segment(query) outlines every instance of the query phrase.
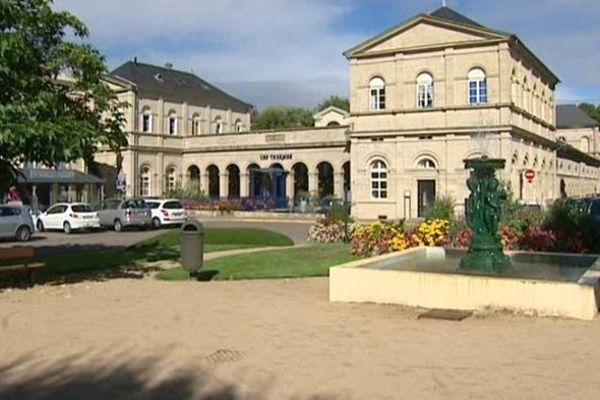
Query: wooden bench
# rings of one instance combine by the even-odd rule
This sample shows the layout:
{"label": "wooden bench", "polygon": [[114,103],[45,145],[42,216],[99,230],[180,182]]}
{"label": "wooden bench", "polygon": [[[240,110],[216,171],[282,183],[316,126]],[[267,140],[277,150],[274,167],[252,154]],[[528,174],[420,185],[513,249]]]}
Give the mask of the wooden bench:
{"label": "wooden bench", "polygon": [[[35,256],[35,248],[30,246],[19,246],[21,247],[4,248],[0,248],[0,268],[0,274],[22,271],[26,271],[31,285],[35,285],[35,273],[40,269],[44,267],[45,263],[35,263],[31,261]],[[10,262],[15,260],[19,260],[12,264],[4,265],[4,262]]]}

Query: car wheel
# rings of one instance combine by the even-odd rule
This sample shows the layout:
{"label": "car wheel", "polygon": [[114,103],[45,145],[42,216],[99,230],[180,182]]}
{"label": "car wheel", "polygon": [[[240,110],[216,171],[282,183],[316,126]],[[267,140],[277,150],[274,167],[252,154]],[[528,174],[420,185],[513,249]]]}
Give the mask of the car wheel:
{"label": "car wheel", "polygon": [[40,220],[38,220],[37,225],[37,230],[40,232],[44,232],[45,228],[43,222]]}
{"label": "car wheel", "polygon": [[119,232],[121,232],[123,228],[123,226],[120,220],[118,220],[118,219],[114,221],[114,226],[113,224],[114,231]]}
{"label": "car wheel", "polygon": [[156,217],[152,219],[152,227],[155,229],[160,229],[161,227],[161,222],[159,218]]}
{"label": "car wheel", "polygon": [[16,239],[21,242],[26,242],[27,240],[28,242],[31,237],[31,232],[29,228],[25,227],[20,227],[17,231],[16,235]]}
{"label": "car wheel", "polygon": [[70,234],[72,230],[72,228],[69,222],[65,222],[63,225],[63,230],[65,234]]}

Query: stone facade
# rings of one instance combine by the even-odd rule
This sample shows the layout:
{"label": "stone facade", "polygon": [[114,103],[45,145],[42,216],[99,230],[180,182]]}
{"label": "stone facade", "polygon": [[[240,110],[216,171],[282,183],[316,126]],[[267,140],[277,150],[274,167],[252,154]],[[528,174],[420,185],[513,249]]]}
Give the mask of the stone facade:
{"label": "stone facade", "polygon": [[[513,35],[483,27],[445,7],[433,13],[420,15],[346,52],[350,67],[350,114],[331,108],[315,115],[316,127],[311,129],[257,132],[250,130],[250,113],[181,101],[169,101],[159,96],[149,96],[123,81],[111,83],[121,98],[134,106],[128,110],[129,146],[123,150],[123,167],[127,180],[127,195],[161,195],[174,186],[197,181],[207,194],[216,197],[253,196],[253,184],[248,170],[278,168],[286,172],[284,195],[293,197],[307,191],[319,196],[331,195],[340,198],[351,191],[354,216],[361,219],[418,217],[436,196],[447,195],[454,197],[458,211],[468,194],[463,160],[484,155],[507,159],[506,167],[500,174],[501,179],[510,183],[516,195],[522,202],[544,204],[563,195],[580,196],[597,193],[600,174],[596,143],[597,127],[593,136],[594,150],[588,154],[578,150],[579,146],[565,148],[558,141],[554,96],[558,78]],[[100,151],[95,158],[101,164],[115,165],[115,154]],[[529,169],[536,173],[531,183],[523,177]],[[171,118],[176,118],[177,129],[173,134]]]}

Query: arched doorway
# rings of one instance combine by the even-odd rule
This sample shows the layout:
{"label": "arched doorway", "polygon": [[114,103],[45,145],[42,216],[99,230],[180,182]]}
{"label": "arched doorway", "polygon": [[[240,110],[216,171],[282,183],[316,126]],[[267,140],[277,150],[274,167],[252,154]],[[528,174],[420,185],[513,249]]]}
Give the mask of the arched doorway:
{"label": "arched doorway", "polygon": [[267,172],[269,175],[271,182],[271,188],[270,192],[271,196],[276,202],[277,207],[281,208],[285,207],[287,202],[286,183],[287,177],[287,173],[282,165],[278,163],[274,163],[276,164],[272,164]]}
{"label": "arched doorway", "polygon": [[227,167],[228,179],[228,198],[240,198],[240,171],[236,164],[231,164]]}
{"label": "arched doorway", "polygon": [[292,170],[294,177],[294,192],[293,194],[296,199],[299,196],[301,192],[309,192],[308,174],[308,170],[307,166],[303,163],[297,163],[293,165]]}
{"label": "arched doorway", "polygon": [[252,163],[247,168],[247,173],[248,177],[249,187],[248,193],[250,198],[256,198],[260,197],[261,181],[261,177],[259,173],[260,167],[258,164]]}
{"label": "arched doorway", "polygon": [[322,198],[325,197],[330,196],[334,194],[334,172],[333,168],[331,164],[327,162],[322,162],[317,165],[318,185],[318,196]]}
{"label": "arched doorway", "polygon": [[208,179],[208,196],[212,198],[220,198],[220,180],[219,171],[218,167],[214,165],[210,165],[207,169]]}

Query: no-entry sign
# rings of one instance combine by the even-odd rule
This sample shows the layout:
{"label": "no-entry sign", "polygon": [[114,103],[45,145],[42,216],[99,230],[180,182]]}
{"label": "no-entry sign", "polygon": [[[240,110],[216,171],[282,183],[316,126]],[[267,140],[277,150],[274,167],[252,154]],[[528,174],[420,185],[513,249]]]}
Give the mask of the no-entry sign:
{"label": "no-entry sign", "polygon": [[524,175],[528,182],[531,183],[535,177],[535,175],[536,175],[534,170],[533,170],[530,169],[525,171]]}

